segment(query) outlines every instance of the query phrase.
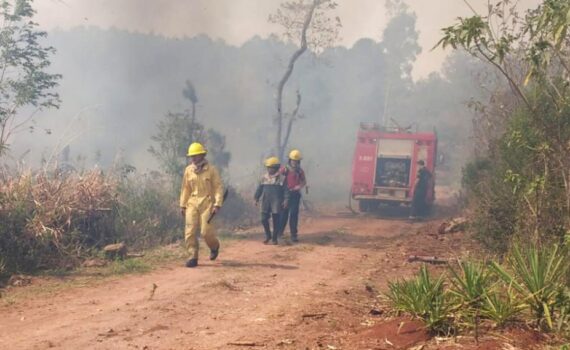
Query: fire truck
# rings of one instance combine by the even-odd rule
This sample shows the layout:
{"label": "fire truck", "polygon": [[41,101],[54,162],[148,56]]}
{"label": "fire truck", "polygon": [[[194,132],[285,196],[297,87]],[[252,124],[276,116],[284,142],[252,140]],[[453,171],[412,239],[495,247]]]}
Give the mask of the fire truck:
{"label": "fire truck", "polygon": [[437,158],[437,137],[436,132],[410,132],[411,127],[403,128],[398,126],[390,128],[382,127],[375,123],[361,123],[357,136],[357,140],[353,159],[352,176],[351,199],[358,202],[358,207],[361,212],[368,212],[376,210],[382,205],[398,206],[411,205],[418,166],[417,162],[423,160],[427,169],[432,175],[425,200],[430,208],[435,198],[435,166]]}

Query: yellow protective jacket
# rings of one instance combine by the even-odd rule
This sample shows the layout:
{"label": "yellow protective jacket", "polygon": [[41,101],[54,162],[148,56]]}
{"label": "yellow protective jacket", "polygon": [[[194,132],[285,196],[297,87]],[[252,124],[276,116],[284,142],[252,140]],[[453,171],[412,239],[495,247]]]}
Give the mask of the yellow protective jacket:
{"label": "yellow protective jacket", "polygon": [[221,207],[223,203],[223,185],[219,173],[215,167],[209,164],[204,165],[201,171],[197,173],[195,165],[191,163],[185,170],[182,182],[180,200],[180,207],[185,208],[192,206],[199,210],[205,210],[212,205]]}

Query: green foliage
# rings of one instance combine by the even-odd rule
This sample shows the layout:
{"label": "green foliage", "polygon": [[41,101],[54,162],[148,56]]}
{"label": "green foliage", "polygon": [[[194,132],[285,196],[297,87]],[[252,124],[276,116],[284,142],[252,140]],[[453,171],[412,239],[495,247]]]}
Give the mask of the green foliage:
{"label": "green foliage", "polygon": [[231,158],[231,154],[225,150],[225,136],[212,129],[206,130],[203,125],[196,120],[195,109],[195,105],[198,101],[196,89],[190,81],[186,81],[186,86],[182,94],[192,104],[192,111],[186,110],[184,112],[172,113],[167,113],[163,120],[159,121],[156,127],[157,131],[151,138],[156,145],[151,146],[148,150],[158,161],[161,168],[169,177],[173,186],[172,192],[177,193],[180,188],[179,186],[184,170],[188,164],[186,153],[189,145],[194,142],[199,142],[205,145],[208,152],[208,158],[219,170],[222,174],[227,170]]}
{"label": "green foliage", "polygon": [[444,290],[444,275],[434,280],[431,277],[425,265],[421,267],[418,275],[415,279],[389,282],[389,291],[386,295],[397,310],[407,312],[423,320],[430,331],[437,333],[448,333],[450,330],[450,304],[448,295]]}
{"label": "green foliage", "polygon": [[564,291],[566,274],[568,270],[567,260],[568,256],[567,250],[556,245],[542,248],[532,247],[523,248],[515,244],[507,260],[508,270],[494,261],[491,265],[496,274],[516,290],[526,302],[532,311],[536,323],[546,329],[553,329],[554,312],[559,305],[559,301]]}
{"label": "green foliage", "polygon": [[157,133],[150,138],[158,145],[149,147],[149,152],[158,160],[162,170],[173,179],[181,178],[185,167],[187,166],[186,153],[189,145],[193,142],[202,142],[204,131],[203,126],[192,121],[188,111],[181,113],[167,113],[163,120],[157,123]]}
{"label": "green foliage", "polygon": [[0,155],[6,150],[9,137],[21,127],[26,124],[26,120],[14,123],[14,120],[23,107],[31,107],[39,109],[58,107],[60,102],[59,97],[53,90],[57,85],[61,75],[48,73],[50,63],[49,56],[55,52],[54,48],[42,46],[40,42],[48,33],[37,30],[37,24],[32,19],[35,13],[31,5],[32,0],[20,0],[14,1],[2,0],[0,4],[0,17],[3,23],[0,29],[0,64],[2,71],[0,78],[0,90],[2,97],[2,102],[0,106]]}
{"label": "green foliage", "polygon": [[510,286],[509,287],[488,292],[484,294],[480,312],[481,317],[493,321],[496,327],[503,327],[517,318],[527,306],[517,295]]}
{"label": "green foliage", "polygon": [[450,267],[448,275],[441,275],[436,281],[432,280],[424,265],[415,279],[393,282],[389,282],[388,298],[396,310],[406,312],[425,321],[427,326],[433,330],[457,330],[475,328],[476,334],[480,324],[492,322],[495,327],[503,327],[513,322],[530,320],[546,331],[555,331],[566,336],[570,333],[570,290],[568,286],[568,276],[569,268],[566,262],[569,256],[568,249],[554,245],[547,245],[540,247],[530,245],[520,246],[516,244],[507,256],[504,265],[492,260],[487,264],[473,262],[460,262],[456,269]]}
{"label": "green foliage", "polygon": [[115,229],[116,235],[115,240],[125,242],[129,247],[141,249],[174,242],[181,237],[183,221],[180,217],[177,199],[170,190],[170,184],[158,173],[154,172],[146,175],[136,174],[124,178],[117,184],[117,197],[118,201],[115,211]]}
{"label": "green foliage", "polygon": [[478,327],[482,319],[488,319],[493,321],[497,327],[502,327],[517,317],[525,306],[516,297],[510,288],[504,288],[496,284],[497,278],[493,273],[486,265],[479,263],[469,261],[465,262],[460,262],[458,271],[450,266],[450,278],[451,286],[449,290],[450,294],[454,297],[454,308],[457,321],[470,327]]}
{"label": "green foliage", "polygon": [[480,309],[486,294],[491,286],[491,275],[484,265],[471,262],[459,262],[459,272],[452,268],[449,269],[451,277],[451,282],[453,286],[450,291],[454,296],[460,299],[463,306],[472,309]]}
{"label": "green foliage", "polygon": [[478,109],[479,117],[475,120],[487,130],[477,142],[487,146],[485,157],[490,163],[483,172],[474,171],[478,164],[467,165],[464,175],[464,182],[476,217],[474,226],[480,238],[491,247],[505,252],[512,236],[530,237],[533,242],[561,241],[570,227],[570,159],[567,155],[570,150],[570,87],[566,78],[570,72],[570,43],[567,39],[570,5],[566,0],[545,0],[539,7],[526,13],[524,17],[518,15],[515,4],[500,1],[490,5],[488,14],[459,19],[458,23],[443,29],[444,34],[438,45],[444,47],[461,48],[489,64],[505,78],[508,83],[506,87],[499,87],[486,107]]}

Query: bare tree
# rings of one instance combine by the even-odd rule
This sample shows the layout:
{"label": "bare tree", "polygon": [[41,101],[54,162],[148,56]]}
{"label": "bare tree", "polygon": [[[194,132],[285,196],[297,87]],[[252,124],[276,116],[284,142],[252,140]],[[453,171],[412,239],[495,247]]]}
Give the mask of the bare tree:
{"label": "bare tree", "polygon": [[[337,39],[341,25],[339,17],[332,18],[328,13],[337,7],[337,3],[332,0],[297,0],[283,2],[275,14],[269,16],[269,22],[279,24],[283,30],[283,36],[288,41],[299,45],[291,57],[285,71],[277,86],[276,106],[277,114],[275,118],[276,128],[275,150],[282,159],[289,141],[294,121],[298,118],[301,99],[300,91],[297,91],[296,105],[291,113],[284,113],[283,108],[283,96],[285,87],[293,72],[296,62],[308,49],[317,54],[321,53],[326,47],[332,46]],[[285,121],[288,120],[287,126],[283,135]]]}

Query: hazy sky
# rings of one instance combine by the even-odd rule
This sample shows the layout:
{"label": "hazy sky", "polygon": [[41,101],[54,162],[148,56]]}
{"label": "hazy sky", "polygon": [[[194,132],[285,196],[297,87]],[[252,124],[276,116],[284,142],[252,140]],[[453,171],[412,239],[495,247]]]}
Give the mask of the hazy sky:
{"label": "hazy sky", "polygon": [[[279,29],[267,23],[268,15],[278,7],[282,0],[35,0],[35,6],[38,11],[37,20],[44,29],[67,28],[83,25],[107,28],[112,27],[146,33],[152,32],[170,37],[190,37],[203,33],[215,38],[220,38],[233,45],[239,45],[256,34],[265,37]],[[429,52],[440,37],[440,28],[450,24],[459,16],[466,16],[472,13],[464,0],[406,0],[410,7],[417,15],[417,26],[420,33],[420,45],[424,48],[414,68],[414,77],[421,77],[440,67],[445,55],[441,50]],[[387,21],[385,10],[385,0],[337,0],[339,6],[335,13],[341,18],[343,24],[340,45],[350,46],[359,39],[365,37],[380,39],[382,31]],[[538,0],[518,0],[521,11],[529,7],[535,7],[542,1]],[[488,0],[468,0],[476,10],[485,10]]]}

